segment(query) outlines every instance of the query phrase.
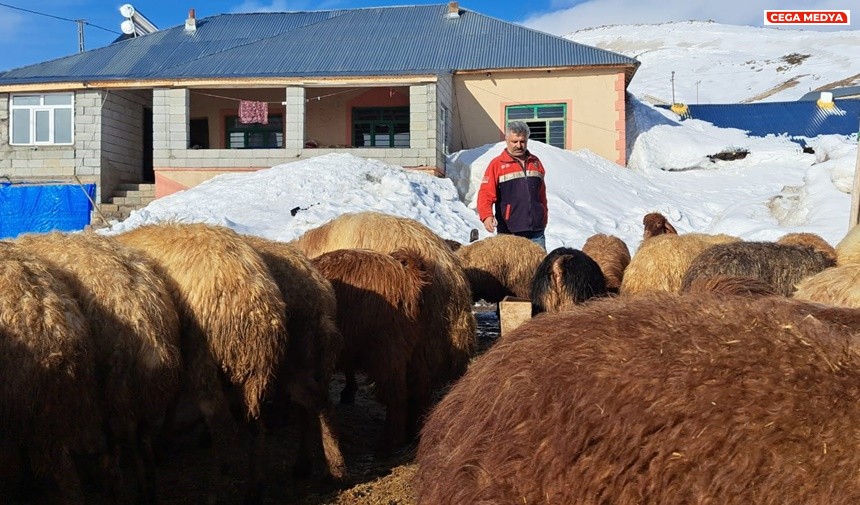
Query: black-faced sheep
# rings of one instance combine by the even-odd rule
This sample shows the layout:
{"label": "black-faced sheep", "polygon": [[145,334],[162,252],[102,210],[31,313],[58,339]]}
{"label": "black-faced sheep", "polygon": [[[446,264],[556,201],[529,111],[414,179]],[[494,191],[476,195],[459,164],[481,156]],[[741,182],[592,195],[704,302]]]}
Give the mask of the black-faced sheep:
{"label": "black-faced sheep", "polygon": [[[157,425],[178,394],[181,368],[178,315],[166,283],[157,272],[155,264],[114,240],[94,234],[68,234],[52,233],[41,235],[23,235],[14,242],[18,247],[49,263],[72,291],[89,323],[99,380],[99,389],[110,440],[127,448],[135,464],[140,495],[143,501],[155,502],[155,466],[152,445]],[[113,453],[121,454],[118,445]]]}
{"label": "black-faced sheep", "polygon": [[497,303],[507,296],[527,298],[529,295],[532,278],[537,267],[546,254],[543,248],[526,238],[508,234],[498,234],[462,247],[457,253],[461,261],[470,285],[473,301],[484,300],[490,303]]}
{"label": "black-faced sheep", "polygon": [[789,233],[783,236],[776,241],[777,244],[788,245],[795,245],[808,247],[824,254],[835,262],[837,258],[836,249],[820,236],[813,233],[799,232]]}
{"label": "black-faced sheep", "polygon": [[[345,214],[315,229],[310,230],[296,240],[294,244],[307,255],[312,258],[329,251],[340,249],[362,248],[388,254],[398,249],[407,248],[415,250],[431,268],[432,278],[430,285],[425,288],[425,310],[423,314],[425,329],[437,338],[423,340],[417,353],[426,361],[426,367],[437,371],[429,388],[416,385],[416,390],[438,389],[461,376],[477,347],[475,318],[472,312],[471,292],[460,261],[438,236],[425,226],[414,220],[373,212],[362,212],[351,214]],[[411,424],[415,424],[425,413],[416,411],[410,412]],[[414,402],[419,405],[425,402]]]}
{"label": "black-faced sheep", "polygon": [[652,237],[665,234],[677,235],[678,233],[674,227],[662,214],[654,212],[646,214],[643,218],[643,224],[644,228],[643,235],[643,240],[646,240]]}
{"label": "black-faced sheep", "polygon": [[367,250],[352,249],[332,251],[314,259],[313,264],[332,282],[338,301],[338,324],[344,336],[344,348],[339,360],[339,367],[346,375],[347,383],[341,398],[348,401],[354,399],[356,387],[355,374],[357,370],[365,371],[374,384],[376,397],[386,408],[385,431],[380,447],[384,452],[407,442],[407,435],[417,435],[417,426],[408,426],[409,401],[424,400],[429,404],[413,406],[412,410],[428,411],[433,391],[413,391],[409,386],[418,384],[424,386],[437,382],[432,379],[414,381],[412,376],[433,374],[437,371],[423,367],[425,361],[413,355],[420,341],[435,337],[424,333],[422,326],[423,289],[430,283],[431,273],[427,264],[418,254],[410,250],[398,250],[389,255]]}
{"label": "black-faced sheep", "polygon": [[565,310],[593,298],[607,295],[605,280],[599,265],[585,253],[576,249],[559,247],[548,254],[539,264],[534,274],[530,294],[532,305],[532,316],[545,312],[552,314]]}
{"label": "black-faced sheep", "polygon": [[[97,391],[94,356],[88,325],[70,288],[55,275],[49,265],[9,244],[0,243],[0,396],[0,473],[20,478],[24,473],[16,470],[25,466],[19,459],[20,451],[25,452],[36,475],[54,477],[64,500],[69,503],[83,503],[83,491],[71,457],[72,453],[104,452],[100,410],[97,406]],[[29,483],[1,482],[6,498],[22,484],[24,488],[32,487]]]}
{"label": "black-faced sheep", "polygon": [[[277,387],[287,392],[289,397],[304,410],[303,415],[307,417],[300,426],[313,431],[314,438],[330,432],[330,427],[322,426],[317,430],[313,425],[320,422],[327,423],[329,416],[328,408],[329,404],[328,392],[336,358],[341,351],[343,340],[336,323],[337,305],[334,289],[329,281],[314,267],[306,256],[290,244],[270,240],[254,236],[242,236],[265,261],[285,301],[287,328],[289,340],[286,356],[277,376]],[[325,451],[327,470],[334,478],[344,477],[345,467],[338,440],[322,439],[322,446]],[[310,433],[303,433],[294,471],[298,475],[308,475],[312,469]],[[286,398],[273,398],[272,402],[277,405]],[[272,395],[280,394],[272,390]]]}
{"label": "black-faced sheep", "polygon": [[627,245],[618,237],[605,234],[595,234],[587,239],[582,248],[582,252],[592,258],[600,267],[605,279],[607,291],[617,294],[623,279],[624,272],[632,259]]}
{"label": "black-faced sheep", "polygon": [[597,302],[557,315],[535,318],[477,359],[427,418],[418,450],[416,483],[418,503],[438,505],[473,503],[589,503],[663,505],[699,503],[736,505],[753,503],[835,505],[860,504],[860,481],[855,479],[860,443],[857,425],[860,418],[860,349],[860,311],[829,309],[780,297],[717,297],[662,295],[652,297],[618,298]]}
{"label": "black-faced sheep", "polygon": [[776,244],[772,242],[739,242],[712,246],[704,251],[692,261],[682,280],[682,289],[687,286],[697,277],[707,277],[717,275],[730,275],[760,279],[774,287],[777,293],[787,296],[791,296],[798,282],[836,264],[826,254],[805,246]]}
{"label": "black-faced sheep", "polygon": [[[250,245],[229,228],[199,224],[167,223],[145,226],[117,235],[117,240],[144,253],[158,264],[167,277],[180,315],[182,352],[189,388],[206,421],[215,443],[213,450],[217,451],[224,442],[229,420],[228,402],[222,391],[222,382],[231,385],[239,397],[241,416],[249,423],[250,433],[254,438],[250,453],[252,475],[248,481],[248,501],[254,501],[260,498],[262,483],[257,464],[263,444],[259,422],[260,409],[264,396],[280,366],[288,344],[283,297],[266,264]],[[211,478],[220,473],[220,456],[214,455]]]}
{"label": "black-faced sheep", "polygon": [[655,236],[643,241],[625,271],[619,292],[625,296],[657,291],[679,292],[683,276],[696,256],[712,245],[723,243],[738,242],[739,238],[726,235],[712,235],[691,233],[682,235],[666,234]]}

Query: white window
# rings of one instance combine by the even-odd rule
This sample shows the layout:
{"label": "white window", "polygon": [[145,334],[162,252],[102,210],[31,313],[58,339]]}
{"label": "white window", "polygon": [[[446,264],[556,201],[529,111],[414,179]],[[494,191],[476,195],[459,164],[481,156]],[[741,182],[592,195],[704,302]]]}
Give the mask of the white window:
{"label": "white window", "polygon": [[73,143],[74,109],[74,98],[72,93],[55,93],[39,95],[12,95],[10,99],[10,114],[11,118],[10,137],[10,143],[14,145],[68,145]]}

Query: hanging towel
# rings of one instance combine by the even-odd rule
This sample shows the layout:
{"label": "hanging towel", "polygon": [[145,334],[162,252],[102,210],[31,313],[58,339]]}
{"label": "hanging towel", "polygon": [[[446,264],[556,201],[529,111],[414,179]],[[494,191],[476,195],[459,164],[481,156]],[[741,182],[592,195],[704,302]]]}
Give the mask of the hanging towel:
{"label": "hanging towel", "polygon": [[239,114],[239,123],[244,124],[255,123],[268,124],[268,106],[267,102],[263,102],[240,100],[238,116]]}

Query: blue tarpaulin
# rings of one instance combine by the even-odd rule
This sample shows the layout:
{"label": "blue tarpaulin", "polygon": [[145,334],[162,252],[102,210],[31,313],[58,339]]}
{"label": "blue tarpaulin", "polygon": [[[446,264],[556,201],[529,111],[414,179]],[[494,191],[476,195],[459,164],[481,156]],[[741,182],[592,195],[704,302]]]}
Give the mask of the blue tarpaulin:
{"label": "blue tarpaulin", "polygon": [[91,201],[95,198],[96,184],[24,184],[0,182],[0,238],[16,237],[21,234],[30,232],[69,231],[83,230],[90,222],[92,207]]}

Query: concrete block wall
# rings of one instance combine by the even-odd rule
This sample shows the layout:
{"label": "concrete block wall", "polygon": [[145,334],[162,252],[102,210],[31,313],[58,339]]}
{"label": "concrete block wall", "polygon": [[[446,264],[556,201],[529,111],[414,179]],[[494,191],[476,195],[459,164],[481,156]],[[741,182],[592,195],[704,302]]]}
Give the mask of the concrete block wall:
{"label": "concrete block wall", "polygon": [[152,98],[153,120],[154,166],[156,170],[207,169],[260,169],[332,152],[351,152],[357,156],[378,159],[389,163],[407,167],[434,167],[444,171],[444,162],[440,164],[436,146],[437,130],[437,100],[435,83],[410,86],[410,107],[411,147],[407,149],[364,149],[346,150],[304,149],[305,129],[305,88],[298,86],[286,87],[284,96],[286,104],[284,148],[278,149],[188,149],[189,95],[188,89],[154,89]]}
{"label": "concrete block wall", "polygon": [[285,121],[284,149],[288,151],[299,152],[303,149],[305,134],[305,88],[303,87],[291,86],[286,88]]}
{"label": "concrete block wall", "polygon": [[93,121],[83,119],[84,110],[90,103],[86,96],[75,96],[75,145],[61,146],[10,146],[10,114],[9,110],[10,94],[6,93],[0,93],[0,176],[5,176],[15,180],[70,179],[76,174],[76,147],[78,140],[78,131],[82,124]]}
{"label": "concrete block wall", "polygon": [[144,109],[152,106],[151,92],[140,90],[130,91],[118,90],[107,92],[104,98],[101,115],[101,153],[102,183],[104,194],[111,196],[118,185],[125,182],[140,182],[143,176],[143,123]]}
{"label": "concrete block wall", "polygon": [[410,86],[410,147],[413,152],[411,156],[397,163],[402,166],[429,166],[444,171],[444,164],[438,165],[436,154],[437,124],[437,96],[436,82]]}
{"label": "concrete block wall", "polygon": [[455,105],[453,93],[453,79],[451,74],[438,75],[436,86],[437,131],[436,158],[437,166],[444,170],[447,156],[450,152],[453,133],[453,113],[455,109]]}

